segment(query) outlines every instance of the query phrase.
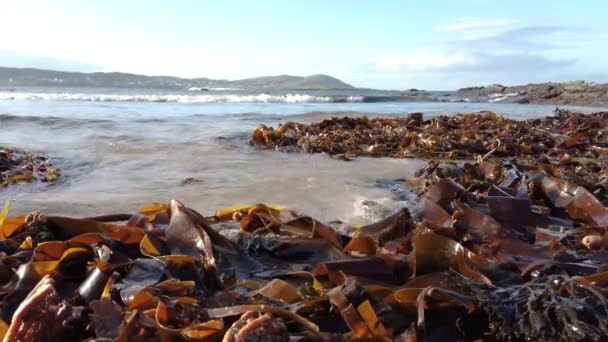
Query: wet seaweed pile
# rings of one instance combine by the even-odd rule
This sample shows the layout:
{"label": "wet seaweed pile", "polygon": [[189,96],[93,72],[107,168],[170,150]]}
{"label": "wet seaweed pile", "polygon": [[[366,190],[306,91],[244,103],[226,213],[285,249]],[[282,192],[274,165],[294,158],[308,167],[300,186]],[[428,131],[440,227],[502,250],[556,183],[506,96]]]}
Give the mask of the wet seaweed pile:
{"label": "wet seaweed pile", "polygon": [[421,207],[412,213],[406,207],[380,221],[364,226],[351,226],[340,222],[324,223],[284,207],[260,204],[225,208],[207,218],[177,201],[152,205],[135,214],[118,214],[81,219],[34,214],[7,218],[8,205],[0,214],[0,329],[5,341],[109,339],[124,341],[162,340],[223,341],[352,340],[600,340],[608,334],[608,253],[605,240],[608,209],[585,188],[549,174],[540,167],[523,170],[510,162],[482,162],[453,165],[432,161],[412,179],[405,181],[419,192]]}
{"label": "wet seaweed pile", "polygon": [[138,213],[79,218],[48,216],[38,212],[9,218],[9,202],[0,213],[0,334],[5,341],[92,340],[147,341],[283,341],[294,340],[317,341],[368,340],[388,341],[559,340],[601,341],[608,335],[608,253],[605,233],[608,227],[606,112],[586,115],[558,111],[555,117],[520,122],[507,120],[492,113],[470,114],[424,121],[421,114],[392,119],[345,118],[328,120],[308,126],[288,122],[276,130],[262,126],[252,135],[252,143],[267,147],[298,148],[311,152],[364,155],[377,148],[377,156],[464,158],[459,163],[432,160],[411,179],[398,180],[414,190],[419,198],[416,208],[402,208],[384,219],[365,226],[353,226],[343,222],[322,222],[282,206],[259,204],[219,209],[213,216],[204,216],[176,200],[143,208]]}
{"label": "wet seaweed pile", "polygon": [[605,248],[605,235],[608,224],[608,209],[594,196],[581,186],[550,175],[544,171],[542,166],[523,172],[510,162],[494,163],[484,161],[457,166],[431,161],[427,168],[421,171],[418,178],[407,180],[412,185],[418,187],[422,202],[420,219],[433,233],[458,242],[465,253],[458,257],[465,260],[456,262],[457,272],[486,285],[473,284],[472,289],[475,304],[485,312],[491,336],[499,340],[515,339],[552,340],[599,340],[608,334],[605,320],[608,316],[608,303],[605,280],[608,257]]}
{"label": "wet seaweed pile", "polygon": [[287,151],[296,150],[312,153],[325,153],[335,158],[347,160],[355,156],[382,156],[398,158],[416,157],[421,158],[464,159],[492,156],[499,158],[516,158],[513,162],[522,166],[543,164],[561,174],[555,175],[577,183],[594,192],[603,193],[604,199],[608,188],[608,112],[589,114],[575,113],[557,109],[554,116],[520,121],[507,119],[491,112],[474,113],[451,116],[437,116],[425,121],[422,113],[413,113],[402,117],[380,118],[354,117],[332,118],[308,125],[291,122],[286,122],[276,129],[261,125],[251,134],[250,145]]}
{"label": "wet seaweed pile", "polygon": [[51,163],[47,157],[36,155],[29,153],[0,147],[0,186],[6,186],[13,183],[26,182],[37,180],[41,182],[51,182],[57,179],[59,172]]}

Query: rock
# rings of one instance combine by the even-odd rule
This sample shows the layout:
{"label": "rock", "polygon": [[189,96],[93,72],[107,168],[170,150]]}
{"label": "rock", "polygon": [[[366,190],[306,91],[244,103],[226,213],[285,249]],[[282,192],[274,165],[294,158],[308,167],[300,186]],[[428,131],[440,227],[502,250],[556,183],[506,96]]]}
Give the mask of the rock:
{"label": "rock", "polygon": [[547,84],[548,85],[536,86],[529,86],[527,90],[528,97],[531,103],[535,100],[542,99],[551,99],[557,97],[563,93],[563,89],[559,85]]}
{"label": "rock", "polygon": [[506,87],[499,84],[495,84],[487,86],[463,88],[457,91],[457,95],[480,101],[522,103],[556,104],[588,105],[599,106],[608,104],[608,84],[598,84],[579,80],[575,81],[557,83],[549,82],[519,86],[512,86]]}
{"label": "rock", "polygon": [[459,89],[458,92],[460,94],[464,94],[478,96],[487,96],[493,94],[499,94],[504,93],[507,87],[499,84],[492,84],[492,85],[480,87],[474,87]]}
{"label": "rock", "polygon": [[592,250],[596,250],[600,249],[603,245],[603,239],[601,236],[597,235],[589,235],[584,237],[582,241],[584,245],[588,248]]}
{"label": "rock", "polygon": [[205,183],[205,180],[201,178],[193,177],[185,177],[181,182],[182,185],[186,185],[197,184]]}

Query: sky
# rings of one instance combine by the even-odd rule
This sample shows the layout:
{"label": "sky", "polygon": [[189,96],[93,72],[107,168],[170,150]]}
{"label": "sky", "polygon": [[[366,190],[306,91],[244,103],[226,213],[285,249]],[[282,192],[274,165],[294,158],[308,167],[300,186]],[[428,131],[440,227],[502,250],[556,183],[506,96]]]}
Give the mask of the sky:
{"label": "sky", "polygon": [[356,86],[384,89],[410,89],[446,90],[497,83],[511,85],[534,82],[580,80],[608,82],[608,22],[605,18],[608,8],[608,0],[592,0],[577,2],[558,0],[497,1],[489,0],[431,1],[281,0],[178,0],[174,1],[138,0],[56,0],[52,1],[0,0],[0,66],[46,68],[71,71],[117,71],[151,75],[236,79],[268,75],[291,74],[295,75],[328,74]]}

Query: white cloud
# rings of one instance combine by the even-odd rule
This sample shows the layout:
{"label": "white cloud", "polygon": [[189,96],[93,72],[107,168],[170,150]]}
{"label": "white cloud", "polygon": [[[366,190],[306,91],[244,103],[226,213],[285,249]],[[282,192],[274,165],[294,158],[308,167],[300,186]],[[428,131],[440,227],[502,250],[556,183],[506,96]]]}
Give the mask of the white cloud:
{"label": "white cloud", "polygon": [[436,27],[436,30],[443,32],[458,32],[467,31],[488,29],[503,28],[507,27],[512,26],[518,22],[512,19],[502,18],[461,18],[451,23],[443,25]]}
{"label": "white cloud", "polygon": [[[577,59],[566,53],[572,34],[579,32],[580,28],[565,26],[528,26],[503,28],[514,24],[514,20],[504,19],[475,19],[470,18],[439,27],[453,38],[440,43],[430,44],[415,50],[405,50],[401,52],[381,55],[375,61],[376,71],[387,73],[427,73],[441,73],[446,74],[450,72],[483,73],[502,73],[506,75],[510,73],[551,72],[564,69],[576,63]],[[471,39],[462,38],[463,35],[482,34],[483,37]],[[554,53],[558,50],[562,53]]]}
{"label": "white cloud", "polygon": [[376,69],[381,72],[398,73],[423,73],[446,72],[489,73],[498,72],[531,72],[560,69],[571,65],[577,61],[572,58],[552,59],[540,54],[528,53],[515,53],[495,52],[463,49],[459,51],[435,50],[417,50],[410,53],[385,55],[380,57],[376,62]]}

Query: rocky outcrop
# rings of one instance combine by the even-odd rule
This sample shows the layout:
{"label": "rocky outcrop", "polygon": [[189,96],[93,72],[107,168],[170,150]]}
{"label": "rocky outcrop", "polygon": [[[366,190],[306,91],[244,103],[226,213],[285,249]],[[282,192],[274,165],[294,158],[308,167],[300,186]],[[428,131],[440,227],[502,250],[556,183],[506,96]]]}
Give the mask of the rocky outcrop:
{"label": "rocky outcrop", "polygon": [[473,87],[463,88],[459,90],[459,94],[472,94],[480,96],[488,96],[492,94],[500,94],[504,93],[504,92],[507,87],[499,84],[491,84],[493,85],[485,86]]}
{"label": "rocky outcrop", "polygon": [[608,84],[597,84],[593,82],[579,81],[556,83],[551,82],[536,84],[530,84],[522,86],[504,86],[495,84],[490,86],[465,88],[458,90],[457,94],[475,101],[506,102],[549,104],[564,105],[584,105],[599,106],[608,105]]}

